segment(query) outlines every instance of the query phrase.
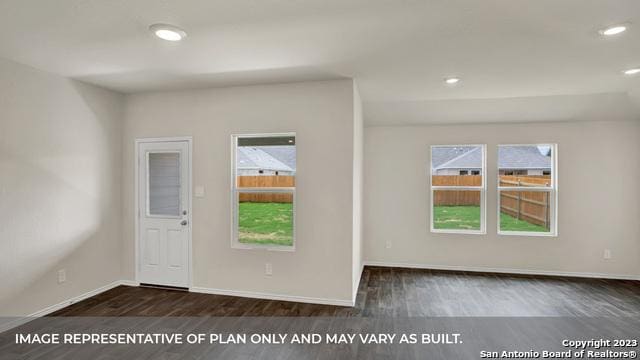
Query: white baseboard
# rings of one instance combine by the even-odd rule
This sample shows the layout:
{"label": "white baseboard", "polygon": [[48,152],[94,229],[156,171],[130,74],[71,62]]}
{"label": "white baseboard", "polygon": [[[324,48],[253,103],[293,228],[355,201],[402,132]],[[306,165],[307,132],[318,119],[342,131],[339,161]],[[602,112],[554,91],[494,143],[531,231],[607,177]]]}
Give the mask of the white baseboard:
{"label": "white baseboard", "polygon": [[129,286],[139,286],[140,284],[139,282],[130,280],[121,280],[120,283],[120,285]]}
{"label": "white baseboard", "polygon": [[[271,300],[286,301],[307,303],[328,305],[345,306],[350,307],[354,305],[355,299],[351,300],[347,300],[320,298],[316,298],[276,294],[255,292],[228,290],[198,287],[193,287],[188,290],[192,292],[243,297]],[[106,285],[47,307],[25,316],[21,317],[16,317],[16,319],[0,325],[0,333],[24,324],[32,320],[33,318],[42,317],[71,305],[114,288],[121,285],[128,286],[139,286],[139,282],[130,280],[118,280]]]}
{"label": "white baseboard", "polygon": [[345,306],[350,307],[354,305],[354,301],[350,300],[332,299],[296,296],[267,293],[243,291],[198,287],[192,287],[188,291],[200,293],[231,296],[251,298],[270,300],[285,301],[306,303],[328,305]]}
{"label": "white baseboard", "polygon": [[[364,266],[375,266],[440,270],[496,273],[552,276],[630,280],[640,281],[640,276],[636,275],[570,272],[524,269],[498,268],[424,264],[397,262],[373,261],[363,261],[360,273],[364,270]],[[359,278],[358,285],[353,290],[352,300],[307,297],[267,293],[198,287],[193,287],[188,290],[192,292],[272,300],[341,306],[354,307],[360,280]],[[26,316],[4,324],[0,324],[0,333],[23,324],[35,317],[45,316],[73,304],[112,289],[120,285],[131,286],[139,286],[139,282],[128,280],[119,280],[45,308]]]}
{"label": "white baseboard", "polygon": [[64,308],[68,306],[86,299],[112,289],[120,285],[137,286],[135,282],[124,280],[119,280],[95,289],[53,305],[47,307],[25,316],[3,324],[0,324],[0,333],[24,324],[32,320],[33,318],[42,317]]}
{"label": "white baseboard", "polygon": [[372,261],[364,261],[365,265],[370,266],[388,267],[409,268],[438,270],[459,271],[480,272],[497,273],[512,274],[535,275],[554,276],[565,277],[595,278],[604,279],[627,280],[640,280],[640,275],[610,274],[597,273],[575,272],[551,271],[544,270],[524,269],[499,268],[483,267],[476,267],[449,265],[440,265],[422,264],[398,262]]}

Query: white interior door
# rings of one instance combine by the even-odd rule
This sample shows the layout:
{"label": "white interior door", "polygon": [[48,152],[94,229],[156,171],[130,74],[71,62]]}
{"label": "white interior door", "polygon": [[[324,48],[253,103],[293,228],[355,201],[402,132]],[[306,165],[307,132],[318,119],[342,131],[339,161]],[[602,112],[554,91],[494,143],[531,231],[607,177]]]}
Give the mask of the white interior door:
{"label": "white interior door", "polygon": [[183,287],[189,287],[190,257],[190,223],[191,219],[190,208],[190,154],[188,141],[160,141],[156,142],[138,142],[138,208],[139,224],[137,260],[138,270],[138,281],[142,283]]}

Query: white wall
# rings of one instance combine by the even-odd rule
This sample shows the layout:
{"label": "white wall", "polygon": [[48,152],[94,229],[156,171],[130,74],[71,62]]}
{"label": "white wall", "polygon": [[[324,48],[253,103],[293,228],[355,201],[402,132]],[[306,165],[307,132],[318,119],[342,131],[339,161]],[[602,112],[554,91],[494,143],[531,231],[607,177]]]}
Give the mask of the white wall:
{"label": "white wall", "polygon": [[[121,244],[120,239],[121,203],[120,199],[121,169],[121,117],[124,104],[123,97],[114,93],[1,59],[0,61],[0,315],[26,315],[103,286],[120,279]],[[61,285],[57,281],[58,269],[66,269],[67,281]]]}
{"label": "white wall", "polygon": [[354,100],[353,161],[353,236],[352,263],[353,299],[355,300],[362,270],[362,228],[363,224],[362,219],[363,177],[363,169],[364,135],[362,105],[361,99],[358,90],[354,85]]}
{"label": "white wall", "polygon": [[[350,301],[352,296],[353,206],[354,98],[353,81],[349,80],[327,81],[130,95],[127,99],[124,136],[123,218],[124,272],[127,278],[134,279],[134,138],[188,135],[193,136],[193,163],[194,185],[204,185],[207,197],[193,199],[193,258],[195,287]],[[230,135],[240,133],[265,133],[270,132],[297,132],[297,173],[296,252],[231,249],[231,237],[230,170],[231,164]],[[264,276],[265,262],[272,262],[273,276]]]}
{"label": "white wall", "polygon": [[[640,178],[640,121],[606,121],[499,125],[495,124],[445,126],[365,127],[364,223],[365,259],[372,262],[412,264],[439,267],[463,267],[617,275],[640,276],[640,188],[637,183]],[[541,143],[558,143],[559,210],[558,237],[531,237],[497,236],[496,231],[496,176],[496,145],[502,143]],[[429,183],[428,178],[429,146],[436,144],[486,144],[488,169],[487,235],[433,234],[429,232]],[[611,249],[613,258],[605,261],[602,254],[605,248]],[[393,242],[390,250],[385,247],[386,241]]]}

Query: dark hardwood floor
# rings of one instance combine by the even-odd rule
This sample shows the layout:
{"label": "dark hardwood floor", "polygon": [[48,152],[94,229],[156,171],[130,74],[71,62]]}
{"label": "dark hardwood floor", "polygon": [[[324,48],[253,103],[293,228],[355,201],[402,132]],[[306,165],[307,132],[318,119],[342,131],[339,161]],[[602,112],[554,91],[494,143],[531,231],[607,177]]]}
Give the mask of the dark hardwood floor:
{"label": "dark hardwood floor", "polygon": [[[367,267],[364,271],[355,307],[342,307],[213,295],[174,290],[121,286],[65,308],[47,317],[37,318],[0,335],[0,359],[91,359],[100,360],[133,359],[280,359],[286,360],[395,359],[477,359],[482,350],[568,350],[559,339],[636,339],[640,329],[640,282],[606,280],[502,275],[391,268]],[[93,342],[46,344],[15,344],[17,334],[58,334],[88,337],[113,334],[200,335],[208,336],[236,334],[262,337],[304,335],[365,335],[418,334],[434,336],[457,334],[461,340],[457,344],[443,342],[404,344],[399,343],[354,341],[343,343],[332,341],[302,344],[283,341],[224,343],[214,341],[171,343],[137,342],[114,345]]]}
{"label": "dark hardwood floor", "polygon": [[637,316],[640,312],[640,282],[632,281],[488,274],[395,268],[366,267],[362,276],[355,307],[345,307],[243,298],[150,288],[121,286],[72,305],[56,312],[50,316],[305,316],[363,317],[482,316]]}

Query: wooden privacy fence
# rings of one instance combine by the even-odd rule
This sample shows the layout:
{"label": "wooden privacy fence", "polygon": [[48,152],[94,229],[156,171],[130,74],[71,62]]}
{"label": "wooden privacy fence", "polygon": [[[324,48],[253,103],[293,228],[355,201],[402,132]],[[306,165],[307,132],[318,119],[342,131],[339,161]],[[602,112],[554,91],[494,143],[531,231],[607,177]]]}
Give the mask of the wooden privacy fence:
{"label": "wooden privacy fence", "polygon": [[[436,190],[433,195],[435,206],[467,206],[472,205],[477,207],[480,203],[480,191],[474,191],[442,190]],[[482,176],[478,175],[457,175],[453,176],[443,175],[434,175],[432,178],[432,186],[482,186]]]}
{"label": "wooden privacy fence", "polygon": [[[549,228],[550,218],[550,192],[526,191],[501,191],[500,208],[501,212],[527,222]],[[434,206],[480,206],[480,191],[446,190],[435,190],[433,196]],[[432,180],[432,186],[481,186],[482,182],[481,175],[456,175],[452,176],[442,175],[433,175]],[[542,186],[548,186],[551,180],[549,176],[509,176],[501,175],[500,180],[500,186],[519,186],[523,187]]]}
{"label": "wooden privacy fence", "polygon": [[[500,211],[518,219],[534,224],[543,226],[548,229],[550,225],[550,192],[542,191],[501,191]],[[547,175],[543,176],[500,176],[500,186],[531,187],[550,186],[551,178]]]}
{"label": "wooden privacy fence", "polygon": [[[241,188],[288,187],[295,187],[295,176],[286,176],[277,175],[273,176],[238,176],[237,178],[239,191],[241,191]],[[289,193],[262,193],[240,192],[239,196],[239,202],[259,202],[264,203],[268,202],[283,203],[293,203],[293,194]]]}

